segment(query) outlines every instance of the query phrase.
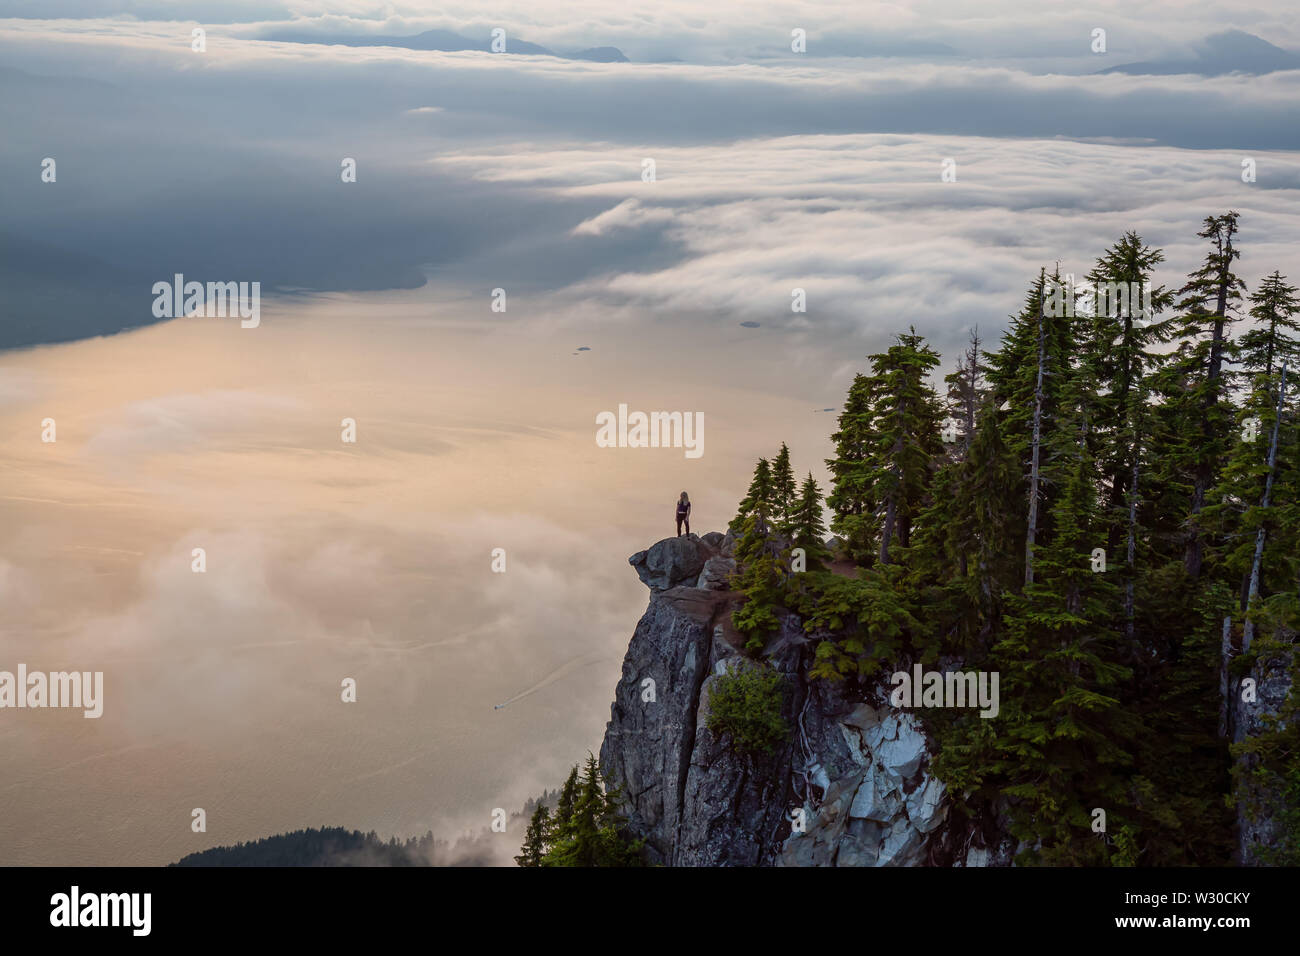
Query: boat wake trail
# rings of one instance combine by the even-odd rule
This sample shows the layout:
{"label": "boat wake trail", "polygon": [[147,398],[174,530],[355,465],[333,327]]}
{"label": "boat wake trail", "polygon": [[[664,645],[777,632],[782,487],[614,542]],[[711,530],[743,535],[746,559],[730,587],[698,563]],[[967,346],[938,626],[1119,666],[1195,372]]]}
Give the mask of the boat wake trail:
{"label": "boat wake trail", "polygon": [[567,662],[548,674],[536,683],[505,701],[494,705],[494,710],[500,710],[541,690],[561,680],[580,669],[599,662],[612,659],[609,655],[587,654]]}

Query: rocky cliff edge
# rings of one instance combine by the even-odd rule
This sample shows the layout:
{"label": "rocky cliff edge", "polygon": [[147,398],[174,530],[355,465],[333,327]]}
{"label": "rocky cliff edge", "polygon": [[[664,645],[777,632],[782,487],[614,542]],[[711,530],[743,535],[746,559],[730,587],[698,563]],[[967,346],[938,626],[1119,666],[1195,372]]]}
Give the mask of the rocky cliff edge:
{"label": "rocky cliff edge", "polygon": [[[794,615],[787,615],[759,661],[749,658],[730,618],[744,598],[730,588],[733,538],[715,532],[664,539],[628,560],[650,592],[650,602],[629,644],[601,751],[601,762],[613,785],[621,788],[632,831],[645,840],[650,862],[674,866],[906,866],[948,861],[957,865],[995,865],[1009,862],[1010,847],[985,848],[963,838],[954,860],[951,849],[940,853],[936,838],[950,809],[944,785],[930,773],[931,743],[914,715],[891,708],[879,687],[868,693],[853,683],[807,679],[815,642]],[[772,756],[748,757],[708,728],[710,689],[720,676],[734,669],[769,664],[778,671],[789,686],[783,715],[791,734]]]}

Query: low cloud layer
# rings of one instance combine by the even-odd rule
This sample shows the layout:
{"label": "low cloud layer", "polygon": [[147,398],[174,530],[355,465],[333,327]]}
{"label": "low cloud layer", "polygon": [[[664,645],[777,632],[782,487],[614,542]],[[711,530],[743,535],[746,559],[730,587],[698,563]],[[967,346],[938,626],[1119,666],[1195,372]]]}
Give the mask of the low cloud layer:
{"label": "low cloud layer", "polygon": [[[601,196],[609,208],[573,229],[573,239],[590,245],[635,235],[681,251],[669,268],[636,262],[565,290],[576,300],[597,297],[644,312],[699,312],[876,340],[911,323],[949,350],[972,324],[995,330],[1042,266],[1085,273],[1103,250],[1130,227],[1167,252],[1157,280],[1175,288],[1204,256],[1198,218],[1231,207],[1242,213],[1243,273],[1253,279],[1291,264],[1300,245],[1300,163],[1286,153],[1253,154],[1259,181],[1241,183],[1241,154],[1052,141],[1006,141],[983,138],[844,136],[798,137],[656,151],[656,182],[629,181],[635,170],[618,148],[477,152],[445,157],[439,162],[482,180],[540,187],[577,200]],[[808,313],[791,313],[791,289],[807,293]],[[955,160],[956,182],[940,182],[941,162]]]}
{"label": "low cloud layer", "polygon": [[807,31],[809,56],[956,56],[964,58],[1012,58],[1052,62],[1056,71],[1089,72],[1111,64],[1092,52],[1092,31],[1100,27],[1108,32],[1108,60],[1188,59],[1208,35],[1236,27],[1285,46],[1300,47],[1300,30],[1284,4],[1256,4],[1248,9],[1191,8],[1177,0],[1136,0],[1118,7],[1100,1],[1054,8],[1028,0],[991,0],[974,7],[955,0],[906,5],[848,0],[793,0],[758,5],[736,1],[701,6],[693,0],[667,0],[633,14],[597,0],[571,0],[560,5],[506,0],[485,11],[479,3],[442,3],[435,11],[417,0],[377,3],[367,0],[328,0],[307,5],[284,0],[0,0],[0,17],[81,19],[102,18],[198,23],[244,37],[264,36],[289,28],[306,35],[407,36],[436,28],[484,38],[497,27],[520,39],[563,50],[614,44],[635,60],[671,60],[689,62],[739,62],[790,56],[790,32],[797,28]]}
{"label": "low cloud layer", "polygon": [[[432,279],[457,296],[484,297],[493,289],[721,315],[728,322],[776,319],[793,286],[814,287],[806,322],[838,327],[872,326],[877,306],[898,325],[940,311],[961,327],[1015,299],[1028,274],[1057,257],[1083,265],[1128,227],[1163,245],[1186,244],[1201,217],[1231,206],[1243,210],[1248,271],[1289,267],[1257,243],[1291,246],[1298,128],[1291,121],[1300,71],[1252,77],[1038,75],[1007,66],[806,62],[757,65],[579,63],[549,58],[268,43],[216,31],[205,54],[189,50],[187,29],[177,22],[0,20],[0,52],[11,66],[0,94],[0,119],[12,133],[0,148],[0,176],[9,183],[2,269],[10,291],[0,323],[0,346],[77,338],[152,321],[150,286],[178,272],[201,281],[261,280],[266,297],[312,291],[412,288]],[[958,182],[940,185],[938,163],[957,160]],[[41,181],[40,157],[57,160],[58,182]],[[1242,159],[1258,163],[1258,182],[1241,183]],[[357,182],[340,181],[345,157],[357,160]],[[656,161],[657,182],[640,182],[645,159]],[[1182,270],[1195,258],[1174,250],[1169,266]]]}

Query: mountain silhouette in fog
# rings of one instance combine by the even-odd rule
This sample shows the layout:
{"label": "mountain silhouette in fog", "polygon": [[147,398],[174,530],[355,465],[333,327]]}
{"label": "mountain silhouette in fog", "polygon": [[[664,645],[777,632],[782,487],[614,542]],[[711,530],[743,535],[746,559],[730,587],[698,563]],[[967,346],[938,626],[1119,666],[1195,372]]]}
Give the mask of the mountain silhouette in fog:
{"label": "mountain silhouette in fog", "polygon": [[149,296],[150,279],[147,274],[133,275],[97,257],[23,237],[0,233],[0,283],[6,291],[0,302],[0,349],[67,341],[114,333],[153,322]]}
{"label": "mountain silhouette in fog", "polygon": [[[435,29],[411,36],[362,36],[346,34],[277,33],[265,38],[272,41],[362,47],[385,46],[414,50],[446,52],[476,51],[491,52],[491,39],[473,39],[448,30]],[[564,59],[598,62],[628,62],[628,58],[616,47],[608,46],[594,47],[566,54],[557,53],[543,46],[518,39],[507,34],[505,53],[551,56]]]}
{"label": "mountain silhouette in fog", "polygon": [[[510,866],[518,849],[519,839],[502,839],[502,834],[486,828],[463,834],[454,841],[438,838],[430,831],[419,837],[383,840],[373,830],[365,833],[340,827],[302,829],[227,846],[217,846],[190,854],[169,865],[177,867],[384,867]],[[554,808],[559,796],[559,790],[550,790],[526,801],[521,809],[510,814],[508,832],[522,834],[525,823],[541,804]]]}
{"label": "mountain silhouette in fog", "polygon": [[1139,62],[1108,68],[1098,73],[1120,73],[1134,75],[1159,75],[1192,74],[1207,76],[1218,76],[1233,73],[1257,75],[1284,70],[1300,69],[1300,56],[1240,30],[1229,30],[1206,38],[1193,59]]}
{"label": "mountain silhouette in fog", "polygon": [[343,827],[300,830],[231,846],[217,847],[189,855],[172,865],[183,867],[344,867],[367,866],[402,867],[435,865],[443,857],[442,865],[487,865],[491,858],[478,856],[452,857],[449,844],[434,839],[432,833],[400,842],[394,838],[386,842],[372,832],[347,831]]}

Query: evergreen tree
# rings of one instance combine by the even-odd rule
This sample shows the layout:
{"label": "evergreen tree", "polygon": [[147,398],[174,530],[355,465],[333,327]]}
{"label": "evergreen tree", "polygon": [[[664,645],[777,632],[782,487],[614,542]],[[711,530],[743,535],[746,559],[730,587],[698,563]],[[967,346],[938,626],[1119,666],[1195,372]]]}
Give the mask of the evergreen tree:
{"label": "evergreen tree", "polygon": [[[1293,390],[1300,370],[1300,340],[1293,334],[1300,326],[1295,317],[1300,308],[1295,288],[1286,284],[1285,277],[1275,271],[1251,297],[1251,314],[1258,324],[1241,337],[1240,364],[1249,388],[1238,419],[1240,441],[1235,441],[1220,479],[1206,506],[1207,523],[1216,529],[1224,542],[1225,572],[1240,581],[1241,609],[1244,613],[1262,591],[1265,595],[1289,588],[1295,548],[1273,546],[1267,555],[1264,550],[1266,536],[1277,542],[1298,469],[1291,451],[1297,447],[1296,403],[1287,393],[1288,380]],[[1245,622],[1246,644],[1255,629],[1252,618]]]}
{"label": "evergreen tree", "polygon": [[539,804],[530,819],[520,854],[514,858],[517,864],[522,867],[541,867],[547,852],[551,823],[549,808],[544,804]]}
{"label": "evergreen tree", "polygon": [[1173,304],[1174,295],[1162,286],[1152,287],[1153,269],[1165,260],[1163,251],[1149,247],[1131,230],[1099,257],[1088,277],[1099,291],[1082,354],[1096,381],[1110,386],[1098,394],[1093,432],[1097,437],[1098,458],[1107,486],[1107,551],[1112,552],[1135,531],[1136,512],[1133,505],[1135,472],[1141,474],[1138,419],[1146,402],[1147,376],[1162,360],[1155,347],[1170,340],[1173,320],[1158,317]]}
{"label": "evergreen tree", "polygon": [[[1004,708],[990,763],[1003,795],[1012,798],[1013,833],[1031,846],[1025,861],[1061,865],[1085,865],[1109,862],[1110,854],[1091,829],[1093,807],[1107,808],[1111,832],[1124,828],[1125,766],[1130,763],[1129,740],[1138,730],[1118,698],[1129,671],[1119,663],[1114,619],[1115,587],[1095,566],[1092,553],[1102,530],[1095,495],[1097,473],[1087,449],[1085,412],[1071,410],[1053,435],[1053,445],[1075,437],[1069,458],[1060,447],[1060,494],[1053,507],[1053,536],[1035,550],[1036,577],[1021,594],[1009,596],[1003,638],[993,650],[1001,676]],[[1080,402],[1081,394],[1070,394],[1071,402]]]}
{"label": "evergreen tree", "polygon": [[1233,264],[1241,254],[1234,244],[1239,215],[1231,211],[1223,215],[1207,217],[1199,236],[1210,241],[1211,247],[1200,269],[1190,275],[1180,292],[1183,297],[1177,305],[1182,312],[1178,333],[1184,345],[1177,362],[1188,390],[1175,398],[1185,420],[1194,426],[1190,439],[1183,443],[1177,464],[1186,466],[1192,477],[1184,563],[1189,577],[1196,581],[1202,570],[1205,543],[1199,519],[1209,490],[1226,455],[1232,424],[1232,411],[1226,399],[1231,383],[1231,372],[1225,367],[1232,358],[1233,345],[1227,331],[1234,320],[1232,312],[1241,298],[1244,282],[1233,273]]}
{"label": "evergreen tree", "polygon": [[842,411],[838,419],[839,429],[831,436],[835,446],[835,457],[825,461],[832,475],[832,489],[826,503],[832,512],[831,529],[841,538],[846,555],[860,564],[870,563],[875,551],[876,507],[867,456],[876,439],[873,415],[873,407],[877,381],[859,373],[851,385]]}
{"label": "evergreen tree", "polygon": [[1239,344],[1240,363],[1248,374],[1272,380],[1279,363],[1286,362],[1294,373],[1300,366],[1300,301],[1297,297],[1298,289],[1287,284],[1286,277],[1275,270],[1250,297],[1251,306],[1250,315],[1258,324],[1240,337]]}
{"label": "evergreen tree", "polygon": [[[1204,513],[1204,525],[1217,531],[1224,544],[1221,557],[1223,574],[1238,584],[1240,612],[1245,613],[1243,644],[1247,650],[1255,629],[1252,611],[1258,597],[1289,589],[1294,576],[1295,548],[1279,537],[1284,517],[1276,502],[1290,499],[1289,489],[1295,484],[1295,466],[1292,451],[1297,447],[1295,405],[1288,393],[1294,391],[1294,378],[1284,361],[1273,382],[1260,373],[1255,380],[1256,388],[1246,402],[1240,417],[1240,440],[1236,441]],[[1266,552],[1265,543],[1271,540],[1273,545]]]}
{"label": "evergreen tree", "polygon": [[[1149,549],[1140,542],[1145,531],[1140,523],[1141,492],[1144,488],[1143,480],[1147,432],[1149,391],[1144,381],[1139,380],[1129,393],[1128,405],[1110,446],[1113,454],[1109,459],[1113,466],[1115,459],[1113,449],[1120,449],[1127,459],[1128,481],[1123,503],[1124,590],[1123,615],[1127,655],[1131,657],[1136,653],[1136,590],[1139,573],[1139,547],[1146,558]],[[1113,553],[1118,523],[1113,516],[1115,489],[1113,475],[1111,490],[1112,516],[1108,522],[1108,553]]]}
{"label": "evergreen tree", "polygon": [[741,503],[732,527],[738,534],[734,548],[738,569],[733,581],[734,587],[746,596],[746,601],[733,615],[733,623],[741,634],[746,636],[748,649],[756,651],[761,649],[768,635],[780,625],[774,609],[781,604],[786,572],[783,560],[784,544],[778,534],[771,516],[776,507],[774,485],[770,463],[765,459],[759,459],[746,497]]}
{"label": "evergreen tree", "polygon": [[1181,555],[1139,580],[1142,597],[1138,604],[1137,630],[1145,645],[1125,694],[1125,704],[1142,730],[1133,741],[1134,767],[1126,803],[1138,821],[1139,863],[1150,866],[1224,866],[1229,863],[1232,824],[1224,796],[1228,790],[1227,745],[1218,734],[1220,641],[1224,614],[1231,611],[1228,590],[1217,582],[1189,592],[1185,586],[1186,574]]}
{"label": "evergreen tree", "polygon": [[797,490],[796,482],[790,460],[790,452],[784,441],[779,452],[772,462],[771,469],[773,519],[778,529],[787,533],[790,525],[790,516]]}
{"label": "evergreen tree", "polygon": [[963,455],[968,451],[974,436],[978,412],[982,406],[989,391],[984,379],[988,369],[982,364],[981,341],[976,327],[969,333],[969,343],[954,371],[943,378],[947,388],[947,414],[962,426],[960,441],[956,443],[958,455]]}
{"label": "evergreen tree", "polygon": [[931,503],[921,514],[915,546],[914,573],[910,583],[925,632],[945,635],[945,653],[986,653],[992,644],[1006,591],[1019,588],[1024,569],[1019,557],[1025,522],[1020,464],[1003,439],[998,410],[987,396],[977,415],[973,441],[963,459],[945,464],[936,475]]}
{"label": "evergreen tree", "polygon": [[579,783],[578,778],[578,769],[575,764],[562,786],[559,794],[554,821],[554,834],[557,836],[565,832],[571,823],[578,794]]}
{"label": "evergreen tree", "polygon": [[1039,352],[1045,359],[1040,420],[1047,423],[1054,421],[1060,404],[1059,391],[1070,356],[1074,354],[1075,294],[1072,278],[1062,276],[1058,269],[1050,278],[1043,269],[1026,292],[1022,310],[1012,317],[997,350],[988,354],[988,380],[996,406],[1000,412],[1004,440],[1023,464],[1027,481],[1032,445],[1033,421],[1038,385]]}
{"label": "evergreen tree", "polygon": [[598,866],[601,856],[601,832],[606,810],[603,789],[594,756],[590,754],[583,769],[572,817],[562,843],[557,846],[557,857],[564,862],[560,865],[587,867]]}
{"label": "evergreen tree", "polygon": [[729,526],[734,530],[740,531],[748,517],[759,517],[761,533],[765,535],[774,529],[772,520],[776,505],[776,495],[771,464],[767,459],[760,459],[756,466],[746,497],[739,503],[737,514]]}
{"label": "evergreen tree", "polygon": [[1029,587],[1034,583],[1035,547],[1038,537],[1041,472],[1042,438],[1045,425],[1044,416],[1045,391],[1044,380],[1047,374],[1046,327],[1046,316],[1040,315],[1038,320],[1035,387],[1030,450],[1029,501],[1026,525],[1025,566],[1024,586]]}
{"label": "evergreen tree", "polygon": [[831,556],[824,543],[826,532],[822,510],[822,500],[821,491],[810,472],[801,487],[799,495],[792,508],[790,526],[793,547],[803,549],[805,557],[805,571],[824,571],[824,562]]}
{"label": "evergreen tree", "polygon": [[881,565],[891,564],[891,547],[909,548],[913,523],[926,503],[931,479],[943,453],[940,432],[941,411],[937,396],[927,381],[928,372],[939,364],[938,354],[912,329],[885,352],[871,357],[875,382],[871,436],[867,444],[865,465],[868,499],[875,502],[879,518],[877,559]]}
{"label": "evergreen tree", "polygon": [[[892,672],[894,663],[912,654],[911,637],[922,633],[921,624],[912,613],[900,585],[901,569],[897,567],[860,569],[855,579],[830,573],[808,575],[806,586],[788,592],[793,609],[800,617],[808,633],[828,632],[833,636],[818,642],[810,677],[838,680],[855,675],[877,677],[887,665]],[[926,656],[923,649],[916,657]]]}
{"label": "evergreen tree", "polygon": [[570,778],[577,781],[571,813],[566,823],[556,827],[550,848],[541,865],[567,867],[619,867],[640,865],[641,841],[629,841],[624,834],[625,824],[618,811],[618,794],[607,792],[604,778],[594,755],[589,754],[579,780],[576,766]]}
{"label": "evergreen tree", "polygon": [[1011,318],[998,350],[988,355],[988,377],[998,417],[1001,440],[1020,463],[1022,470],[1020,498],[1025,531],[1020,543],[1022,583],[1032,575],[1031,555],[1038,539],[1050,537],[1050,519],[1056,487],[1042,480],[1043,437],[1056,425],[1061,404],[1061,389],[1070,376],[1070,358],[1076,353],[1076,292],[1073,277],[1062,277],[1058,268],[1050,279],[1043,270],[1027,292],[1022,310]]}

